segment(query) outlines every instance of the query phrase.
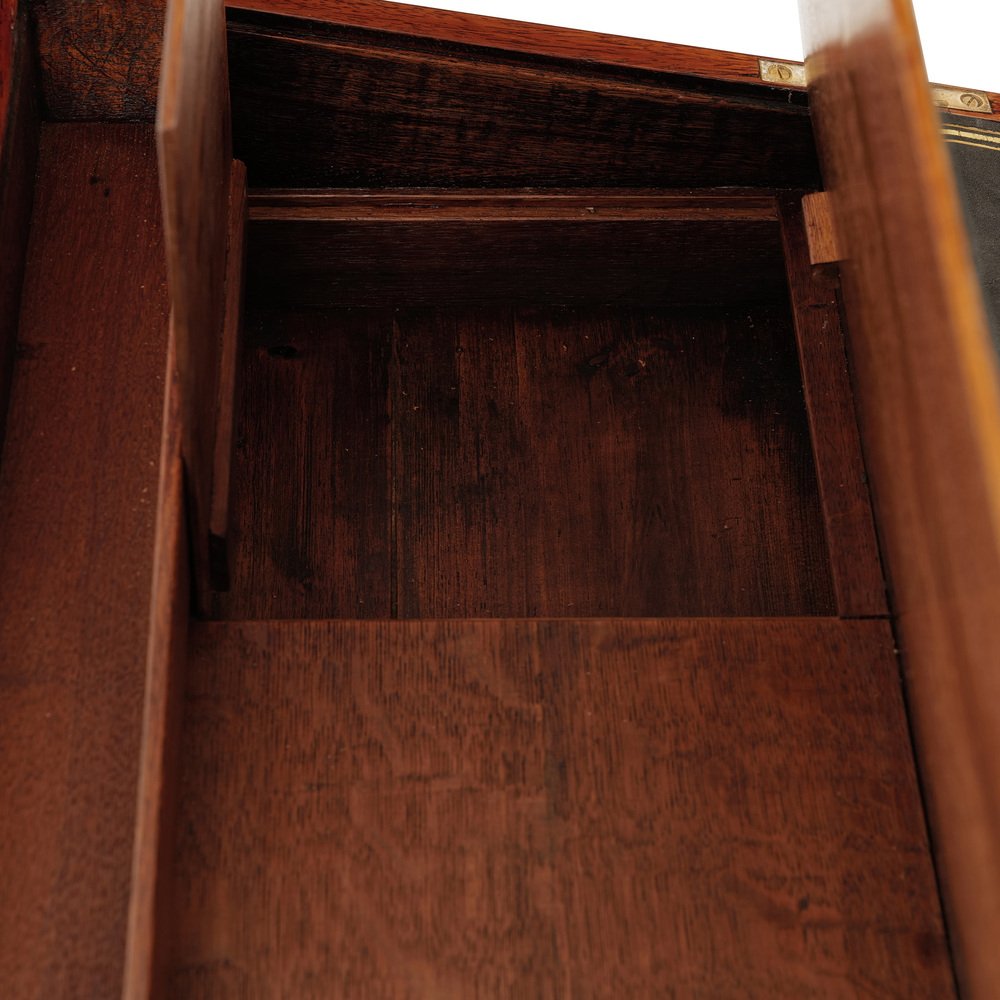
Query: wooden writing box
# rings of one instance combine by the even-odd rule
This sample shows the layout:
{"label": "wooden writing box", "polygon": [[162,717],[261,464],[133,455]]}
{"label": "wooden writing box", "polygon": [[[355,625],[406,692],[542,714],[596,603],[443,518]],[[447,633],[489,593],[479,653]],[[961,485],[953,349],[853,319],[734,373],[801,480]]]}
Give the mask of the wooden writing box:
{"label": "wooden writing box", "polygon": [[1000,770],[997,636],[1000,410],[987,312],[995,287],[980,187],[963,188],[972,245],[942,135],[955,146],[960,181],[997,145],[993,96],[958,90],[942,126],[924,78],[912,17],[873,0],[825,9],[803,2],[807,66],[376,2],[173,0],[167,9],[5,2],[0,37],[2,384],[10,386],[0,472],[0,896],[0,982],[4,996],[383,997],[992,995],[1000,984]]}

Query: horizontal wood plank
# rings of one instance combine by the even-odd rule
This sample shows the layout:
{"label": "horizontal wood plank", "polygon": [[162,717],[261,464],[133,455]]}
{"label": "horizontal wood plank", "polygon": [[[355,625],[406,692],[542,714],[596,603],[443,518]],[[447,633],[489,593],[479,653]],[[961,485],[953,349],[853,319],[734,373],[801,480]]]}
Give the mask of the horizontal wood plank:
{"label": "horizontal wood plank", "polygon": [[199,624],[194,627],[186,707],[172,963],[168,983],[170,996],[423,997],[458,996],[735,996],[886,995],[936,999],[952,996],[952,983],[889,629],[882,621],[669,621]]}
{"label": "horizontal wood plank", "polygon": [[645,187],[816,186],[818,173],[807,107],[782,92],[570,61],[549,60],[297,20],[232,14],[228,23],[235,155],[246,163],[252,187],[555,187],[575,185]]}

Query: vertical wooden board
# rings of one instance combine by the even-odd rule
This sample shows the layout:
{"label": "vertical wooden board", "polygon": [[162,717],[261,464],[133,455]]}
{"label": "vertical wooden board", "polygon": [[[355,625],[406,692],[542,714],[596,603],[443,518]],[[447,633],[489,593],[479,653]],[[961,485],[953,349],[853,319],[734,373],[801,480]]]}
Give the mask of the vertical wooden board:
{"label": "vertical wooden board", "polygon": [[153,131],[147,126],[44,126],[20,322],[20,341],[0,477],[0,675],[0,899],[0,981],[5,996],[116,996],[121,991],[146,650],[168,309]]}
{"label": "vertical wooden board", "polygon": [[885,0],[831,4],[802,0],[801,7],[813,112],[824,172],[847,257],[842,267],[862,432],[905,659],[906,672],[960,974],[971,996],[993,996],[1000,978],[1000,754],[1000,616],[1000,387],[978,286],[935,110],[931,106],[914,19],[908,3]]}
{"label": "vertical wooden board", "polygon": [[208,554],[219,369],[222,350],[232,157],[224,7],[220,0],[170,0],[167,11],[157,113],[157,129],[165,239],[181,399],[182,448],[191,500],[192,538],[197,601],[204,606],[208,589]]}
{"label": "vertical wooden board", "polygon": [[11,374],[13,370],[19,310],[33,197],[34,178],[37,156],[39,122],[36,93],[36,69],[30,43],[25,5],[17,0],[0,0],[0,447],[2,447]]}
{"label": "vertical wooden board", "polygon": [[531,996],[952,996],[951,976],[889,630],[887,623],[805,620],[208,623],[194,626],[188,687],[170,996],[348,996],[352,997]]}
{"label": "vertical wooden board", "polygon": [[329,313],[259,311],[248,316],[242,390],[238,417],[234,506],[235,553],[232,592],[213,595],[212,615],[230,618],[299,618],[321,614],[350,618],[390,617],[391,611],[391,542],[388,380],[391,320],[387,312],[366,310]]}

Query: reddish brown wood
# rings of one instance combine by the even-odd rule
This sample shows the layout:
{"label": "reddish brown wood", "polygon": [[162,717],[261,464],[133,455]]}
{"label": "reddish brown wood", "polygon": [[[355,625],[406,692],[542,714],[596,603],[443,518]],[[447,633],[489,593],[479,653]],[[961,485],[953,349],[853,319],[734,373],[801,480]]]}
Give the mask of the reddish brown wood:
{"label": "reddish brown wood", "polygon": [[232,527],[235,540],[232,592],[212,595],[214,616],[246,618],[300,617],[325,612],[352,618],[390,617],[391,534],[388,468],[390,449],[387,390],[391,321],[387,312],[345,310],[332,314],[289,311],[247,312],[246,349],[238,416],[233,488]]}
{"label": "reddish brown wood", "polygon": [[139,765],[138,794],[122,1000],[146,1000],[163,995],[170,925],[178,761],[181,749],[181,719],[190,601],[190,576],[181,448],[179,389],[172,343],[166,367],[169,391],[165,394],[149,629],[146,663],[145,698]]}
{"label": "reddish brown wood", "polygon": [[192,555],[197,605],[205,608],[210,587],[210,538],[221,364],[224,348],[232,160],[224,11],[218,0],[169,0],[165,31],[165,44],[157,113],[157,136],[173,326],[179,377],[183,456],[190,499]]}
{"label": "reddish brown wood", "polygon": [[494,306],[255,313],[242,412],[235,512],[239,538],[233,594],[216,600],[215,613],[224,617],[384,617],[828,613],[834,606],[790,321],[781,306],[695,312],[632,306],[559,308]]}
{"label": "reddish brown wood", "polygon": [[801,198],[796,193],[781,201],[782,228],[791,301],[804,388],[839,615],[850,617],[888,614],[884,580],[861,447],[841,323],[838,272],[811,266]]}
{"label": "reddish brown wood", "polygon": [[815,620],[196,624],[186,706],[170,996],[652,996],[952,996],[952,983],[889,629],[885,622]]}
{"label": "reddish brown wood", "polygon": [[862,430],[904,653],[908,684],[961,981],[971,997],[992,997],[1000,986],[1000,742],[1000,440],[1000,379],[937,114],[930,104],[913,14],[904,2],[829,3],[803,3],[803,26],[816,71],[809,76],[825,173],[847,257],[842,267]]}
{"label": "reddish brown wood", "polygon": [[134,121],[152,121],[155,109],[164,21],[165,0],[103,0],[99,4],[74,0],[29,0],[36,33],[47,116],[59,120],[76,119]]}
{"label": "reddish brown wood", "polygon": [[20,322],[20,339],[0,480],[0,767],[0,979],[7,996],[116,996],[121,991],[147,632],[167,321],[167,300],[154,139],[148,126],[44,126]]}
{"label": "reddish brown wood", "polygon": [[627,71],[583,62],[562,62],[492,50],[446,46],[423,39],[364,32],[306,21],[246,15],[229,19],[229,49],[235,152],[247,165],[252,187],[504,187],[627,186],[631,187],[818,186],[815,151],[804,97],[696,79]]}
{"label": "reddish brown wood", "polygon": [[844,253],[838,235],[829,192],[821,191],[807,194],[802,197],[800,206],[803,226],[805,231],[809,263],[816,264],[834,263],[843,259]]}
{"label": "reddish brown wood", "polygon": [[211,581],[214,589],[225,590],[229,588],[232,559],[231,516],[232,470],[242,342],[242,316],[244,292],[245,250],[247,211],[246,171],[242,163],[234,161],[232,166],[226,263],[224,328],[220,357],[217,408],[212,479],[212,493],[209,520],[209,556]]}
{"label": "reddish brown wood", "polygon": [[38,142],[38,119],[34,62],[29,41],[27,17],[22,5],[13,0],[0,0],[0,448],[3,442],[11,374],[13,369],[17,336],[17,325],[30,220]]}

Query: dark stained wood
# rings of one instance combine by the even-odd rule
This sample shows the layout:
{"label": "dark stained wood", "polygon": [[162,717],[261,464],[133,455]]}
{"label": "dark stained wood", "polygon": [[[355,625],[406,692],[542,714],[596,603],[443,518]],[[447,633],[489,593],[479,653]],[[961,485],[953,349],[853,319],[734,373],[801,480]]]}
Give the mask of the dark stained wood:
{"label": "dark stained wood", "polygon": [[174,941],[168,992],[174,997],[760,996],[952,996],[952,983],[888,623],[815,620],[196,624],[186,703]]}
{"label": "dark stained wood", "polygon": [[810,266],[811,245],[808,241],[804,217],[804,202],[795,193],[782,200],[782,228],[789,285],[805,396],[839,614],[846,617],[886,615],[888,611],[885,586],[856,417],[840,315],[839,278],[835,270]]}
{"label": "dark stained wood", "polygon": [[28,33],[27,17],[23,5],[14,0],[0,0],[0,448],[2,448],[11,374],[13,369],[17,336],[17,325],[32,202],[38,140],[38,121],[35,70]]}
{"label": "dark stained wood", "polygon": [[826,180],[847,257],[842,268],[861,427],[903,650],[908,688],[960,978],[969,997],[994,997],[1000,983],[1000,748],[1000,440],[1000,381],[936,110],[930,105],[915,24],[908,4],[876,0],[831,5],[816,1],[801,4],[805,39],[814,69],[810,85]]}
{"label": "dark stained wood", "polygon": [[247,207],[246,173],[243,163],[236,161],[232,163],[226,265],[224,326],[219,368],[218,393],[213,463],[211,508],[209,514],[209,551],[210,577],[214,590],[228,590],[231,575],[232,547],[230,518],[232,482],[232,471],[242,343],[242,313],[243,309]]}
{"label": "dark stained wood", "polygon": [[258,306],[291,308],[359,305],[515,302],[717,303],[773,300],[782,296],[786,287],[779,226],[775,220],[692,218],[619,218],[612,213],[590,221],[549,216],[476,219],[474,210],[464,219],[434,217],[396,221],[373,217],[353,221],[321,218],[251,220],[248,239],[248,298]]}
{"label": "dark stained wood", "polygon": [[245,330],[247,342],[238,415],[232,513],[235,542],[232,593],[212,595],[214,616],[245,618],[288,618],[326,612],[352,618],[391,616],[391,577],[388,389],[391,316],[387,311],[343,311],[336,313],[281,312],[247,313]]}
{"label": "dark stained wood", "polygon": [[214,614],[226,618],[830,613],[834,603],[790,321],[783,305],[703,313],[630,306],[617,309],[489,306],[254,314],[242,407],[235,516],[239,536],[233,594],[215,598]]}
{"label": "dark stained wood", "polygon": [[7,997],[117,996],[121,991],[146,652],[168,309],[153,132],[148,126],[44,126],[20,322],[20,338],[0,480],[0,803],[0,982]]}
{"label": "dark stained wood", "polygon": [[170,925],[177,781],[181,744],[181,721],[190,601],[190,574],[181,450],[180,399],[175,360],[171,343],[166,368],[169,390],[165,395],[148,644],[134,847],[122,1000],[146,1000],[163,995]]}
{"label": "dark stained wood", "polygon": [[191,536],[196,603],[204,608],[210,586],[210,536],[220,382],[226,314],[227,251],[229,247],[231,186],[233,174],[224,13],[219,0],[169,0],[157,115],[157,136],[174,338],[179,376],[183,456],[192,522]]}
{"label": "dark stained wood", "polygon": [[165,0],[103,0],[99,4],[74,0],[29,0],[38,44],[46,112],[49,117],[58,120],[82,119],[86,120],[153,121],[164,23]]}
{"label": "dark stained wood", "polygon": [[246,163],[251,187],[499,187],[624,186],[629,187],[816,186],[818,174],[807,108],[783,92],[562,60],[546,60],[297,20],[230,13],[229,48],[235,154]]}

